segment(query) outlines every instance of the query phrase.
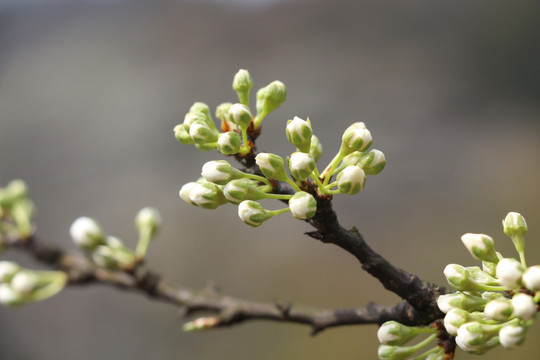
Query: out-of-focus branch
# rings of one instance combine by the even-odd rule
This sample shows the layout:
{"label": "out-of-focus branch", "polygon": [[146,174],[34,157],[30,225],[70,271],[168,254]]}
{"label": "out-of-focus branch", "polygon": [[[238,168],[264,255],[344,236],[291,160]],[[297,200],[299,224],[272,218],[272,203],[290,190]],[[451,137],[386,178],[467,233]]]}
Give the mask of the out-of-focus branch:
{"label": "out-of-focus branch", "polygon": [[389,320],[396,320],[405,324],[415,324],[424,323],[425,315],[406,302],[402,302],[394,306],[387,306],[371,303],[363,307],[344,309],[324,309],[290,302],[278,301],[265,303],[245,300],[224,294],[212,287],[195,290],[171,284],[142,264],[136,267],[133,271],[125,272],[110,271],[96,266],[80,253],[69,253],[59,247],[43,242],[35,236],[24,240],[18,239],[6,239],[6,245],[26,252],[42,263],[67,273],[70,286],[97,284],[104,284],[147,295],[151,298],[169,303],[179,307],[185,315],[202,312],[213,315],[205,319],[211,319],[212,327],[229,326],[252,320],[269,320],[305,324],[312,327],[312,335],[331,327],[359,324],[381,324]]}

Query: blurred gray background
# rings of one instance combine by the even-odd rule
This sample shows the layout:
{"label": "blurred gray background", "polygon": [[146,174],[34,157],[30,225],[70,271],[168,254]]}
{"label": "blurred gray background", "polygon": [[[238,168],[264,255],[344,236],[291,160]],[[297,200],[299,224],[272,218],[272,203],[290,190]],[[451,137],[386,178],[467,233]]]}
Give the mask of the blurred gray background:
{"label": "blurred gray background", "polygon": [[[73,250],[67,230],[74,218],[84,215],[98,219],[109,233],[135,245],[133,217],[142,206],[158,206],[164,218],[163,231],[150,249],[149,265],[176,283],[196,288],[212,279],[229,294],[259,301],[282,299],[331,308],[362,306],[371,300],[393,305],[398,299],[365,274],[353,257],[333,245],[324,245],[301,234],[310,227],[283,214],[255,230],[242,224],[231,205],[210,212],[187,205],[176,195],[183,184],[198,178],[203,162],[223,157],[178,144],[171,133],[195,100],[214,105],[236,99],[230,83],[238,68],[250,69],[257,89],[278,78],[288,86],[288,102],[265,119],[258,148],[285,156],[294,149],[285,139],[284,125],[292,116],[309,117],[325,149],[321,168],[338,150],[342,130],[354,121],[364,121],[373,134],[375,147],[385,152],[389,163],[381,175],[369,178],[365,189],[356,197],[336,196],[334,205],[344,226],[356,225],[373,247],[397,265],[436,283],[445,284],[442,270],[447,263],[476,265],[458,239],[465,232],[491,233],[503,254],[517,257],[499,222],[510,211],[519,211],[529,220],[528,263],[540,263],[539,151],[540,87],[540,3],[532,0],[434,1],[175,1],[0,1],[0,183],[19,177],[27,181],[38,210],[38,233],[43,237]],[[311,339],[305,326],[253,321],[230,329],[185,334],[176,309],[134,294],[98,286],[70,288],[48,301],[16,309],[0,308],[0,359],[33,359],[376,359],[376,326],[353,326],[328,330]],[[524,346],[511,354],[518,358],[536,358],[539,350],[540,325],[535,323]],[[39,268],[23,255],[9,252],[0,255]],[[503,359],[510,354],[502,348],[489,353],[489,359]],[[460,352],[458,359],[476,358]],[[282,207],[270,202],[268,208]]]}

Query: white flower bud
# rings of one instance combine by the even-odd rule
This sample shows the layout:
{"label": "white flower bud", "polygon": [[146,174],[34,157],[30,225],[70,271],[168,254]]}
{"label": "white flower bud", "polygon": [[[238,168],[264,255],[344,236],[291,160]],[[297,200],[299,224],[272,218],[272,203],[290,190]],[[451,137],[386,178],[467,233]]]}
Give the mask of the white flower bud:
{"label": "white flower bud", "polygon": [[227,201],[224,196],[222,191],[218,185],[208,182],[202,182],[204,183],[199,183],[190,190],[189,196],[191,201],[197,205],[203,208],[210,209],[214,209],[221,205],[225,204]]}
{"label": "white flower bud", "polygon": [[214,143],[217,141],[218,135],[213,129],[209,127],[207,123],[199,120],[192,123],[189,129],[189,134],[195,143],[202,145],[209,143]]}
{"label": "white flower bud", "polygon": [[306,192],[301,191],[296,193],[289,201],[289,207],[293,216],[298,219],[308,219],[314,216],[317,208],[317,204],[315,198],[310,194]]}
{"label": "white flower bud", "polygon": [[228,162],[224,160],[216,160],[207,162],[203,165],[201,175],[209,182],[217,184],[224,185],[233,178],[233,169],[232,165]]}
{"label": "white flower bud", "polygon": [[228,115],[231,122],[237,125],[242,129],[247,129],[252,119],[252,115],[249,107],[243,104],[238,103],[232,105],[229,110]]}
{"label": "white flower bud", "polygon": [[31,292],[36,289],[39,283],[39,279],[37,275],[33,272],[27,270],[23,270],[14,275],[12,279],[10,284],[13,290],[22,294],[27,294]]}
{"label": "white flower bud", "polygon": [[462,242],[473,257],[479,260],[488,262],[497,263],[499,260],[495,252],[493,239],[487,235],[483,234],[465,233],[461,238]]}
{"label": "white flower bud", "polygon": [[338,188],[340,192],[344,194],[353,195],[357,193],[362,190],[365,184],[366,178],[364,171],[359,167],[354,165],[350,165],[345,167],[342,171],[338,173],[337,178]]}
{"label": "white flower bud", "polygon": [[195,187],[200,184],[196,182],[189,182],[182,186],[182,187],[179,192],[179,197],[183,200],[188,204],[198,206],[198,205],[193,202],[190,198],[190,194],[194,187]]}
{"label": "white flower bud", "polygon": [[483,311],[485,305],[488,301],[481,297],[468,294],[460,292],[455,292],[457,293],[443,295],[439,296],[437,300],[437,304],[440,310],[444,313],[448,313],[452,308],[457,308],[465,310],[469,312],[478,311]]}
{"label": "white flower bud", "polygon": [[298,148],[301,152],[305,153],[309,153],[310,151],[312,135],[312,129],[310,123],[296,116],[295,116],[293,120],[288,120],[286,128],[286,134],[287,138],[290,143]]}
{"label": "white flower bud", "polygon": [[309,177],[309,176],[314,170],[316,166],[314,161],[309,154],[302,152],[293,152],[289,160],[289,167],[291,174],[295,179],[300,180],[304,180]]}
{"label": "white flower bud", "polygon": [[0,303],[9,306],[17,306],[23,304],[23,295],[13,289],[12,288],[9,284],[3,283],[1,284],[0,285]]}
{"label": "white flower bud", "polygon": [[256,186],[256,182],[252,180],[246,179],[236,179],[227,183],[223,189],[223,193],[226,199],[230,202],[237,205],[241,202],[245,200],[255,200],[262,199],[266,195],[263,191],[259,190]]}
{"label": "white flower bud", "polygon": [[0,283],[5,283],[10,282],[12,278],[20,269],[19,265],[17,263],[9,261],[0,261]]}
{"label": "white flower bud", "polygon": [[266,153],[262,152],[257,155],[255,159],[256,163],[259,167],[262,172],[266,177],[270,179],[274,179],[280,181],[284,181],[288,178],[285,170],[284,161],[280,156],[270,153]]}
{"label": "white flower bud", "polygon": [[200,122],[207,125],[206,122],[206,117],[203,113],[199,112],[188,112],[185,116],[183,123],[188,131],[193,123],[196,122]]}
{"label": "white flower bud", "polygon": [[513,308],[512,304],[510,300],[503,298],[499,298],[501,299],[496,299],[491,301],[486,304],[484,311],[485,316],[490,319],[498,321],[506,321],[512,316],[513,312]]}
{"label": "white flower bud", "polygon": [[151,236],[155,236],[161,227],[162,221],[161,215],[157,209],[152,207],[144,207],[137,213],[135,221],[136,226],[139,231],[143,231],[149,227]]}
{"label": "white flower bud", "polygon": [[258,116],[261,114],[267,114],[278,108],[286,99],[287,95],[287,90],[285,85],[280,81],[274,81],[265,87],[258,90],[256,98],[257,101],[256,106]]}
{"label": "white flower bud", "polygon": [[537,306],[534,302],[533,297],[529,295],[520,293],[514,295],[511,301],[512,305],[514,309],[514,315],[519,318],[526,322],[533,318],[537,311]]}
{"label": "white flower bud", "polygon": [[256,227],[260,226],[263,222],[269,219],[273,216],[264,209],[262,207],[259,203],[249,200],[245,200],[240,203],[238,207],[238,215],[242,221],[246,224],[251,226]]}
{"label": "white flower bud", "polygon": [[509,289],[517,289],[521,287],[521,279],[524,272],[523,267],[520,262],[514,259],[510,258],[504,258],[499,261],[496,268],[496,275],[501,285]]}
{"label": "white flower bud", "polygon": [[518,236],[523,237],[526,233],[528,229],[527,224],[524,217],[520,214],[516,212],[511,212],[507,214],[507,215],[503,221],[502,220],[504,233],[510,237]]}
{"label": "white flower bud", "polygon": [[377,333],[377,336],[381,344],[390,345],[402,345],[415,337],[419,334],[417,330],[413,328],[403,325],[395,321],[387,321],[380,327]]}
{"label": "white flower bud", "polygon": [[453,308],[449,310],[444,318],[444,326],[447,332],[453,336],[457,336],[457,332],[459,328],[470,320],[469,312],[465,310],[457,308]]}
{"label": "white flower bud", "polygon": [[195,102],[191,107],[189,111],[191,113],[200,113],[204,115],[205,119],[205,121],[209,127],[214,128],[215,128],[215,124],[214,123],[211,115],[209,106],[207,104],[200,102]]}
{"label": "white flower bud", "polygon": [[470,352],[475,352],[480,351],[487,345],[487,341],[491,339],[496,333],[495,328],[492,328],[487,325],[484,325],[477,322],[469,322],[459,327],[455,341],[458,346],[465,351]]}
{"label": "white flower bud", "polygon": [[364,123],[357,122],[353,124],[347,128],[342,137],[342,141],[344,145],[352,151],[362,151],[366,149],[371,145],[372,141],[372,137],[370,131],[366,128]]}
{"label": "white flower bud", "polygon": [[523,284],[524,284],[526,288],[532,291],[540,291],[540,265],[536,265],[528,268],[525,272],[522,277]]}
{"label": "white flower bud", "polygon": [[80,217],[75,220],[71,226],[69,231],[72,238],[76,245],[82,248],[87,250],[91,250],[104,242],[105,235],[99,224],[95,220],[88,217]]}
{"label": "white flower bud", "polygon": [[249,95],[251,88],[253,84],[252,79],[248,71],[244,69],[240,69],[235,75],[234,77],[232,86],[234,91],[237,93],[239,99],[242,104],[248,105],[249,101]]}
{"label": "white flower bud", "polygon": [[215,114],[217,118],[223,121],[229,121],[228,116],[228,112],[230,108],[232,105],[232,103],[228,102],[224,103],[222,103],[216,107],[216,112]]}
{"label": "white flower bud", "polygon": [[231,155],[236,154],[240,151],[241,145],[241,135],[233,131],[227,131],[219,134],[217,144],[217,150],[225,155]]}
{"label": "white flower bud", "polygon": [[384,154],[381,150],[374,149],[363,155],[357,164],[357,165],[361,167],[367,175],[376,175],[380,173],[384,168],[386,164],[386,159]]}
{"label": "white flower bud", "polygon": [[499,332],[499,340],[502,346],[507,349],[511,349],[515,348],[523,343],[525,339],[527,331],[527,329],[525,326],[509,325],[505,325]]}

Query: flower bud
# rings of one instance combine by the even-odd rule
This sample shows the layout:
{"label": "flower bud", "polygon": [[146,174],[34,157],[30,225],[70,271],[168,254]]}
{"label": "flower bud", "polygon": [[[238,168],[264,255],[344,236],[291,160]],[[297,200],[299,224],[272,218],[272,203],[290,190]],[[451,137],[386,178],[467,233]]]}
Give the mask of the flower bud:
{"label": "flower bud", "polygon": [[509,289],[517,289],[521,287],[521,279],[524,272],[523,267],[520,262],[514,259],[510,258],[504,258],[499,261],[496,268],[496,276],[502,286],[504,286]]}
{"label": "flower bud", "polygon": [[202,182],[204,183],[199,183],[190,190],[189,195],[190,200],[197,205],[203,208],[208,209],[214,209],[221,205],[225,204],[227,201],[224,196],[222,191],[218,185],[208,182]]}
{"label": "flower bud", "polygon": [[354,165],[358,165],[364,154],[362,152],[358,151],[353,151],[342,159],[342,165],[345,166]]}
{"label": "flower bud", "polygon": [[473,257],[479,260],[484,261],[495,263],[498,263],[499,260],[495,252],[493,239],[487,235],[482,234],[478,234],[466,233],[461,238],[462,242]]}
{"label": "flower bud", "polygon": [[0,261],[0,283],[6,283],[10,282],[13,277],[20,269],[19,265],[17,263],[9,261]]}
{"label": "flower bud", "polygon": [[207,162],[203,165],[201,175],[209,182],[221,185],[225,184],[235,177],[235,170],[230,163],[225,160],[216,160]]}
{"label": "flower bud", "polygon": [[193,141],[198,144],[202,144],[213,143],[217,141],[218,135],[215,131],[208,126],[205,122],[199,121],[194,121],[189,128],[189,134]]}
{"label": "flower bud", "polygon": [[204,317],[198,318],[183,325],[183,330],[187,332],[203,330],[209,329],[217,327],[220,323],[220,321],[219,317],[215,316],[210,316],[208,317]]}
{"label": "flower bud", "polygon": [[337,176],[337,182],[339,191],[344,194],[353,195],[357,193],[362,190],[365,184],[366,178],[364,171],[360,167],[353,165],[349,165],[342,170]]}
{"label": "flower bud", "polygon": [[499,340],[502,346],[507,349],[511,349],[515,348],[520,345],[522,345],[525,340],[527,329],[525,326],[519,326],[510,324],[503,327],[499,332]]}
{"label": "flower bud", "polygon": [[274,216],[264,209],[262,207],[259,203],[251,200],[245,200],[240,203],[238,207],[238,215],[244,223],[253,227],[257,227],[261,225],[265,221]]}
{"label": "flower bud", "polygon": [[71,226],[69,231],[72,238],[76,245],[84,249],[89,250],[93,249],[104,242],[105,235],[99,224],[95,220],[88,217],[80,217],[75,220]]}
{"label": "flower bud", "polygon": [[30,271],[26,270],[18,271],[13,277],[10,283],[11,287],[13,290],[22,294],[26,294],[30,293],[38,287],[39,283],[39,279],[35,272]]}
{"label": "flower bud", "polygon": [[23,295],[13,289],[12,288],[9,284],[3,283],[1,284],[0,285],[0,303],[7,306],[15,306],[22,305],[24,301]]}
{"label": "flower bud", "polygon": [[144,207],[137,213],[135,221],[136,226],[139,232],[144,232],[148,228],[151,236],[155,236],[160,229],[162,221],[161,215],[157,209],[152,207]]}
{"label": "flower bud", "polygon": [[523,284],[524,284],[526,288],[532,291],[540,291],[540,265],[536,265],[528,268],[525,272],[522,277]]}
{"label": "flower bud", "polygon": [[310,194],[306,192],[301,191],[296,193],[289,201],[289,207],[293,216],[298,219],[308,219],[314,216],[316,212],[317,208],[317,204],[315,198]]}
{"label": "flower bud", "polygon": [[217,150],[221,153],[225,155],[231,155],[236,154],[240,151],[241,145],[241,136],[237,133],[233,131],[227,131],[227,132],[219,134],[217,144]]}
{"label": "flower bud", "polygon": [[200,113],[204,114],[205,122],[210,128],[215,129],[215,125],[212,118],[210,111],[210,110],[207,104],[200,102],[195,102],[191,107],[190,109],[190,113]]}
{"label": "flower bud", "polygon": [[522,215],[516,212],[509,212],[503,221],[503,229],[505,234],[511,238],[516,236],[521,237],[525,236],[528,229],[525,219]]}
{"label": "flower bud", "polygon": [[196,182],[189,182],[182,186],[182,187],[179,192],[179,197],[183,200],[188,204],[198,206],[198,205],[193,202],[190,197],[190,194],[194,187],[195,187],[200,184]]}
{"label": "flower bud", "polygon": [[194,142],[190,135],[189,134],[189,127],[185,124],[180,124],[176,126],[175,125],[174,132],[175,138],[181,143],[185,145],[193,144]]}
{"label": "flower bud", "polygon": [[364,154],[363,154],[357,165],[361,167],[367,175],[376,175],[380,173],[384,168],[386,164],[386,159],[384,154],[381,150],[374,149]]}
{"label": "flower bud", "polygon": [[252,119],[252,115],[250,109],[245,105],[238,103],[237,104],[233,104],[230,108],[228,112],[229,120],[233,123],[237,125],[242,129],[247,129]]}
{"label": "flower bud", "polygon": [[245,200],[256,200],[260,199],[264,197],[265,193],[257,189],[253,181],[248,179],[235,179],[227,183],[223,189],[223,193],[226,199],[230,202],[237,205]]}
{"label": "flower bud", "polygon": [[513,306],[509,299],[502,298],[491,300],[491,301],[487,303],[484,309],[484,313],[487,318],[498,321],[506,321],[512,316],[513,312]]}
{"label": "flower bud", "polygon": [[271,153],[267,153],[261,152],[256,156],[255,160],[260,169],[265,176],[270,179],[274,179],[280,181],[284,181],[288,179],[288,177],[285,170],[284,161],[280,156]]}
{"label": "flower bud", "polygon": [[480,351],[487,345],[487,341],[497,334],[495,328],[488,325],[484,325],[480,323],[476,322],[469,322],[459,327],[455,341],[459,347],[465,351],[469,352],[473,352]]}
{"label": "flower bud", "polygon": [[256,106],[258,114],[267,114],[278,108],[286,99],[287,95],[287,90],[285,86],[282,82],[278,81],[274,81],[265,87],[258,90],[257,95],[257,102]]}
{"label": "flower bud", "polygon": [[406,359],[418,350],[417,347],[411,346],[404,347],[400,346],[393,346],[381,344],[378,349],[378,355],[379,359],[384,360],[402,360]]}
{"label": "flower bud", "polygon": [[286,135],[289,142],[298,148],[301,152],[305,153],[309,153],[311,145],[312,134],[313,135],[311,126],[308,118],[308,121],[306,121],[296,116],[295,116],[293,120],[288,120],[286,128]]}
{"label": "flower bud", "polygon": [[224,102],[226,103],[222,103],[216,107],[216,111],[215,114],[217,118],[223,121],[229,120],[228,119],[228,112],[230,108],[232,105],[232,103],[228,102]]}
{"label": "flower bud", "polygon": [[511,303],[514,309],[513,314],[517,317],[527,322],[534,317],[537,311],[537,306],[534,302],[534,300],[532,296],[523,293],[519,293],[512,296]]}
{"label": "flower bud", "polygon": [[28,188],[25,182],[19,179],[17,179],[9,182],[5,189],[7,195],[11,201],[14,201],[25,198],[28,196]]}
{"label": "flower bud", "polygon": [[293,152],[289,160],[289,167],[291,174],[295,179],[300,180],[304,180],[310,176],[313,172],[316,167],[315,162],[311,157],[311,156],[303,152]]}
{"label": "flower bud", "polygon": [[457,308],[452,308],[448,312],[444,318],[444,326],[446,330],[450,335],[457,336],[457,332],[459,328],[464,324],[470,321],[470,313],[465,310]]}
{"label": "flower bud", "polygon": [[190,128],[193,123],[199,121],[207,125],[206,122],[207,120],[206,115],[200,112],[188,112],[185,116],[183,123],[185,126],[188,132]]}
{"label": "flower bud", "polygon": [[409,327],[401,324],[395,321],[387,321],[380,327],[377,333],[378,338],[380,343],[386,345],[403,345],[418,335],[419,333],[416,328]]}
{"label": "flower bud", "polygon": [[232,86],[233,90],[237,93],[239,99],[242,104],[247,105],[249,104],[249,96],[253,83],[252,79],[248,71],[241,68],[234,77]]}
{"label": "flower bud", "polygon": [[451,309],[456,308],[465,310],[469,312],[478,311],[483,311],[485,305],[488,301],[481,297],[470,294],[459,292],[450,294],[440,295],[437,300],[437,304],[440,310],[444,313],[448,313]]}
{"label": "flower bud", "polygon": [[322,156],[323,150],[322,146],[318,138],[314,135],[312,135],[310,148],[309,152],[311,157],[313,158],[316,163],[320,158]]}
{"label": "flower bud", "polygon": [[372,139],[370,131],[365,127],[364,123],[358,122],[353,124],[346,129],[342,137],[342,141],[345,146],[351,151],[362,151],[368,148],[372,144]]}

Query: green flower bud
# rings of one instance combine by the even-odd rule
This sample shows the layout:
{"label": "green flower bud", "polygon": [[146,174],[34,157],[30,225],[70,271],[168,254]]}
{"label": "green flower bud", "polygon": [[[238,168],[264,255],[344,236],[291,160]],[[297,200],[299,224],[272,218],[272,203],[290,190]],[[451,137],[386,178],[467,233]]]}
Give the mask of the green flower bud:
{"label": "green flower bud", "polygon": [[17,292],[23,294],[28,294],[35,290],[39,284],[39,278],[35,272],[27,270],[21,270],[15,274],[11,280],[10,284],[12,289]]}
{"label": "green flower bud", "polygon": [[306,121],[296,116],[295,116],[293,120],[288,120],[286,128],[286,134],[287,138],[290,143],[298,148],[301,152],[308,153],[310,152],[312,135],[313,135],[311,125],[309,119]]}
{"label": "green flower bud", "polygon": [[226,103],[222,103],[216,107],[216,111],[215,114],[217,118],[223,121],[229,120],[228,119],[228,114],[229,110],[232,105],[232,103],[228,102],[224,102]]}
{"label": "green flower bud", "polygon": [[11,201],[14,201],[25,198],[28,196],[28,188],[25,182],[21,180],[17,179],[13,180],[7,185],[5,190],[7,195]]}
{"label": "green flower bud", "polygon": [[295,152],[292,153],[288,163],[291,174],[295,179],[300,180],[304,180],[310,176],[313,172],[316,167],[315,162],[311,157],[311,156],[303,152]]}
{"label": "green flower bud", "polygon": [[364,154],[363,154],[357,165],[361,167],[367,175],[376,175],[380,173],[384,168],[386,164],[386,161],[384,153],[376,149],[374,149]]}
{"label": "green flower bud", "polygon": [[344,194],[353,195],[357,193],[362,190],[365,184],[366,178],[364,171],[358,166],[351,165],[344,168],[337,176],[338,189]]}
{"label": "green flower bud", "polygon": [[7,306],[18,306],[24,304],[24,296],[20,293],[14,290],[10,285],[6,283],[2,283],[0,286],[0,303]]}
{"label": "green flower bud", "polygon": [[265,221],[271,218],[273,215],[264,209],[262,207],[259,203],[251,200],[245,200],[240,203],[238,207],[238,215],[244,223],[253,227],[257,227],[261,225]]}
{"label": "green flower bud", "polygon": [[104,243],[105,239],[105,235],[99,224],[93,219],[86,217],[80,217],[75,220],[71,226],[69,231],[72,238],[75,244],[80,247],[86,250],[91,250],[100,245]]}
{"label": "green flower bud", "polygon": [[189,194],[190,200],[197,205],[203,208],[208,209],[214,209],[221,205],[225,204],[227,201],[224,196],[222,191],[218,185],[208,182],[204,182],[202,183],[197,183],[197,185],[192,188]]}
{"label": "green flower bud", "polygon": [[198,150],[205,152],[206,151],[210,151],[215,149],[216,148],[216,144],[214,143],[206,143],[200,144],[196,143],[195,146]]}
{"label": "green flower bud", "polygon": [[[536,265],[528,268],[525,272],[522,277],[522,281],[526,288],[530,290],[535,292],[540,291],[540,265]],[[1,275],[0,278],[1,280]]]}
{"label": "green flower bud", "polygon": [[207,120],[206,115],[200,112],[188,112],[185,116],[183,123],[185,126],[188,132],[190,128],[193,123],[198,121],[203,123],[207,125],[206,122]]}
{"label": "green flower bud", "polygon": [[262,172],[266,177],[270,179],[274,179],[280,181],[286,181],[288,178],[287,174],[285,170],[284,161],[280,156],[270,153],[259,153],[255,159],[257,164]]}
{"label": "green flower bud", "polygon": [[501,285],[509,289],[517,289],[521,287],[521,282],[524,271],[523,267],[520,262],[514,259],[510,258],[504,258],[499,261],[496,268],[496,276],[499,281]]}
{"label": "green flower bud", "polygon": [[505,298],[501,298],[492,300],[485,305],[484,313],[488,319],[490,319],[503,322],[507,320],[512,316],[513,312],[513,307],[510,300]]}
{"label": "green flower bud", "polygon": [[213,143],[217,141],[218,135],[215,131],[210,128],[206,123],[198,120],[193,122],[189,128],[189,134],[195,143],[200,144]]}
{"label": "green flower bud", "polygon": [[112,270],[127,269],[133,267],[135,261],[135,257],[132,252],[127,251],[123,251],[118,249],[114,249],[104,245],[103,245],[96,248],[92,255],[92,260],[97,266]]}
{"label": "green flower bud", "polygon": [[213,161],[206,162],[203,166],[201,175],[209,182],[221,185],[224,185],[234,178],[238,178],[243,176],[242,172],[232,167],[230,163],[225,160],[217,160]]}
{"label": "green flower bud", "polygon": [[9,261],[0,261],[0,283],[9,283],[15,274],[20,270],[20,266],[17,263]]}
{"label": "green flower bud", "polygon": [[478,267],[466,267],[456,264],[450,264],[445,267],[444,272],[448,282],[451,286],[461,291],[484,291],[489,289],[486,287],[497,286],[498,284],[497,280],[488,274],[484,272]]}
{"label": "green flower bud", "polygon": [[231,122],[237,125],[242,129],[247,129],[252,119],[252,115],[250,109],[245,105],[237,103],[232,105],[229,110],[228,115]]}
{"label": "green flower bud", "polygon": [[522,215],[516,212],[509,212],[503,221],[503,225],[504,233],[508,236],[512,238],[517,236],[518,237],[524,237],[528,229],[525,219]]}
{"label": "green flower bud", "polygon": [[513,349],[520,345],[522,345],[525,340],[528,328],[525,326],[521,326],[510,324],[503,327],[499,332],[499,340],[502,346],[507,349]]}
{"label": "green flower bud", "polygon": [[465,310],[457,308],[453,308],[449,310],[444,318],[444,326],[447,331],[450,335],[457,336],[457,332],[459,328],[464,324],[470,321],[470,313]]}
{"label": "green flower bud", "polygon": [[455,292],[457,293],[443,295],[439,296],[437,300],[437,304],[440,310],[444,313],[448,313],[452,308],[457,308],[465,310],[469,312],[478,311],[483,311],[485,305],[488,301],[481,297],[470,294],[459,292]]}
{"label": "green flower bud", "polygon": [[387,321],[380,327],[377,333],[378,338],[380,343],[386,345],[403,345],[415,337],[420,333],[417,328],[403,325],[395,321]]}
{"label": "green flower bud", "polygon": [[207,104],[200,102],[195,102],[190,109],[190,113],[201,113],[204,115],[206,124],[211,128],[215,129],[215,123],[214,123],[211,115],[210,110]]}
{"label": "green flower bud", "polygon": [[286,99],[287,95],[287,90],[285,86],[282,82],[278,81],[274,81],[265,87],[258,90],[257,95],[257,102],[256,107],[258,115],[261,114],[267,114],[278,108]]}
{"label": "green flower bud", "polygon": [[537,307],[532,296],[522,293],[517,293],[512,297],[511,302],[513,309],[513,315],[521,319],[526,322],[530,320],[535,316],[537,311]]}
{"label": "green flower bud", "polygon": [[264,198],[265,193],[257,188],[256,182],[248,179],[235,179],[227,183],[223,189],[223,193],[226,199],[230,202],[237,205],[246,200],[256,200]]}
{"label": "green flower bud", "polygon": [[249,96],[253,83],[252,79],[248,71],[241,68],[234,77],[232,86],[234,91],[237,93],[240,102],[245,105],[249,105]]}
{"label": "green flower bud", "polygon": [[363,153],[359,151],[353,151],[342,159],[342,166],[357,165],[360,161],[362,159]]}
{"label": "green flower bud", "polygon": [[318,138],[314,135],[312,135],[310,148],[309,152],[311,157],[313,158],[316,163],[320,158],[322,156],[323,150],[322,146]]}
{"label": "green flower bud", "polygon": [[161,215],[157,209],[152,207],[144,207],[137,213],[135,221],[136,227],[139,232],[144,232],[149,231],[151,237],[155,236],[159,231],[161,227],[162,221]]}
{"label": "green flower bud", "polygon": [[489,236],[484,234],[479,234],[465,233],[461,238],[462,242],[473,257],[479,260],[494,263],[498,263],[499,259],[495,251],[494,247],[494,243],[493,239]]}
{"label": "green flower bud", "polygon": [[306,192],[301,191],[296,193],[289,201],[289,207],[292,214],[294,218],[301,219],[308,219],[314,216],[316,212],[317,208],[317,204],[315,198],[310,194]]}
{"label": "green flower bud", "polygon": [[189,127],[185,123],[175,126],[174,131],[175,138],[181,143],[187,145],[195,143],[189,134]]}
{"label": "green flower bud", "polygon": [[240,151],[241,145],[241,136],[237,133],[233,131],[229,131],[224,133],[220,133],[218,138],[217,145],[217,150],[221,153],[225,155],[232,155],[236,154]]}
{"label": "green flower bud", "polygon": [[366,128],[364,123],[358,122],[353,124],[346,129],[342,137],[342,143],[351,151],[362,151],[368,148],[372,144],[372,139],[370,131]]}

